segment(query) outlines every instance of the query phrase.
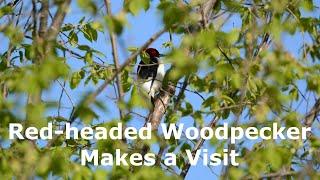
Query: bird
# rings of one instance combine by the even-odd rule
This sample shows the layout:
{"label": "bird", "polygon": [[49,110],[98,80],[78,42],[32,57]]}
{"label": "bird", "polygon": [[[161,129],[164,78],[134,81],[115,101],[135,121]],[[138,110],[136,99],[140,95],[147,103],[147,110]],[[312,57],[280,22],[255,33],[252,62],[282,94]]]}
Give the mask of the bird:
{"label": "bird", "polygon": [[165,71],[164,64],[161,62],[160,57],[164,55],[160,54],[158,50],[154,48],[147,48],[144,52],[148,55],[148,59],[144,61],[144,60],[141,59],[137,69],[138,83],[139,88],[145,95],[146,93],[149,99],[154,107],[154,103],[155,97],[160,91],[162,85],[162,81],[164,77],[165,73]]}

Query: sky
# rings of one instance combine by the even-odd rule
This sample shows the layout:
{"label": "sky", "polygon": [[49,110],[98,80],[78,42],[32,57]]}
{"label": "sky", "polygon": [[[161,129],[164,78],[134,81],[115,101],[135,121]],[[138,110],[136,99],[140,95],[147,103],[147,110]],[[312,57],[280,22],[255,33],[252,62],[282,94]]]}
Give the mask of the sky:
{"label": "sky", "polygon": [[[139,47],[155,33],[163,28],[163,24],[161,19],[161,15],[157,9],[158,0],[153,0],[150,9],[146,12],[142,11],[136,16],[129,16],[128,19],[129,28],[126,28],[122,34],[118,39],[119,43],[120,63],[124,62],[126,58],[130,55],[126,48],[133,46]],[[111,120],[119,116],[118,110],[115,103],[109,98],[106,96],[112,97],[116,96],[112,87],[109,87],[97,98],[108,105],[108,112],[97,111],[100,117],[98,122],[102,122]],[[202,165],[201,162],[196,166],[192,166],[186,178],[188,180],[198,179],[200,177],[203,179],[218,179],[218,176],[213,173],[219,174],[221,170],[221,167],[212,167],[211,169]],[[111,49],[108,34],[99,33],[98,41],[94,43],[90,43],[82,37],[79,38],[79,44],[87,44],[105,54],[105,59],[107,63],[112,63]],[[283,44],[287,44],[286,49],[293,54],[297,55],[301,46],[302,37],[299,33],[292,36],[285,34],[282,37]],[[77,89],[73,90],[67,87],[67,90],[70,94],[73,101],[77,104],[86,93],[92,91],[98,87],[99,85],[90,84],[85,86],[83,83]],[[66,23],[74,23],[79,21],[84,16],[88,17],[83,11],[77,8],[75,0],[71,7],[71,11],[67,16],[65,20]],[[46,101],[56,101],[59,97],[61,90],[59,83],[55,83],[50,89],[45,91],[42,98]],[[169,34],[165,33],[150,46],[157,49],[164,54],[170,50],[161,46],[163,42],[169,41]],[[233,16],[223,28],[224,31],[228,31],[241,25],[241,20],[239,16]],[[186,97],[196,109],[201,107],[201,99],[195,94],[187,92]],[[62,100],[64,108],[62,109],[61,114],[67,117],[71,111],[69,99],[64,95]],[[68,64],[72,67],[73,71],[79,70],[84,64],[79,60],[69,57]],[[112,0],[112,11],[115,15],[122,7],[122,0]],[[139,128],[144,124],[144,119],[135,116],[135,120],[130,123],[130,125]],[[192,126],[193,122],[191,118],[182,118],[179,123],[184,123],[188,126]],[[175,47],[179,46],[180,40],[179,36],[173,35],[173,42]],[[210,147],[208,143],[205,143],[204,148],[208,148],[209,152],[213,153],[214,149]],[[7,42],[7,39],[0,33],[0,42]],[[8,47],[0,44],[0,52],[2,53]],[[306,105],[302,105],[298,110],[302,112],[307,109]],[[54,115],[58,112],[51,110],[46,113]],[[299,82],[299,87],[305,89],[305,84]],[[146,115],[148,111],[136,110],[140,113]],[[212,119],[212,115],[205,118],[206,122]],[[306,16],[316,16],[316,14],[306,14]],[[157,152],[157,147],[153,147],[153,151]],[[320,2],[318,1],[316,6],[320,7]],[[171,64],[166,64],[167,69]],[[40,146],[43,142],[39,141]],[[126,98],[130,96],[129,92]]]}

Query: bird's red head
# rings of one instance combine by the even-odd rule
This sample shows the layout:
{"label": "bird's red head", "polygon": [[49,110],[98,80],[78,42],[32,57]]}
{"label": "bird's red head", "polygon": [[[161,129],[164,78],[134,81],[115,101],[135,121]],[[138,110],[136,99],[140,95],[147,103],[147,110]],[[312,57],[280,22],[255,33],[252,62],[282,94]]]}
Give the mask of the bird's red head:
{"label": "bird's red head", "polygon": [[159,51],[154,48],[149,48],[144,51],[151,57],[149,58],[159,58],[160,57],[160,53],[158,52]]}

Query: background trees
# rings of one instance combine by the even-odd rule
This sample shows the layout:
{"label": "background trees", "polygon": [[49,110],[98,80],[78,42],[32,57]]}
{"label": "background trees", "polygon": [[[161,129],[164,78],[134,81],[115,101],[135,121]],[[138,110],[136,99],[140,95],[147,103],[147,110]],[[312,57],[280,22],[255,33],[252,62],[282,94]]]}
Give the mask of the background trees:
{"label": "background trees", "polygon": [[[171,0],[153,1],[143,0],[113,1],[65,0],[15,1],[0,0],[1,61],[0,134],[1,138],[0,173],[4,177],[18,176],[17,178],[39,177],[88,178],[94,177],[127,178],[191,177],[203,175],[202,170],[208,167],[198,167],[188,176],[190,165],[183,153],[185,149],[197,150],[203,146],[219,153],[225,146],[241,152],[240,167],[210,167],[206,177],[247,178],[291,176],[302,177],[319,175],[319,124],[317,117],[320,109],[319,42],[319,3],[311,0],[277,1],[243,1],[201,0],[187,1]],[[50,141],[7,141],[7,127],[10,122],[22,122],[27,126],[41,127],[52,121],[59,128],[63,128],[63,124],[68,121],[79,127],[85,125],[110,127],[120,121],[132,126],[141,127],[146,118],[151,121],[155,131],[161,120],[166,123],[184,123],[188,126],[202,127],[207,126],[215,127],[224,122],[235,125],[260,127],[269,125],[275,122],[287,126],[313,126],[313,132],[305,142],[288,140],[276,142],[243,140],[234,146],[229,145],[229,141],[218,141],[214,139],[207,143],[202,139],[195,141],[184,139],[177,141],[164,141],[160,136],[140,146],[137,142],[117,142],[110,140],[97,142],[65,140],[59,136]],[[83,167],[79,165],[79,149],[98,149],[104,152],[114,152],[117,147],[128,152],[147,150],[149,148],[161,157],[166,152],[175,151],[179,158],[177,167],[165,167],[159,158],[157,167],[149,168],[143,167],[132,170],[127,167],[97,168],[91,166]],[[135,66],[137,59],[144,56],[143,49],[151,45],[169,54],[164,58],[168,72],[164,82],[164,89],[156,103],[156,109],[149,111],[148,103],[137,93],[135,85]],[[135,23],[139,25],[139,31],[129,30]],[[156,30],[149,28],[157,23],[160,28]],[[158,24],[157,17],[162,19],[163,24]],[[163,109],[162,102],[167,106]],[[127,37],[134,37],[133,41]]]}

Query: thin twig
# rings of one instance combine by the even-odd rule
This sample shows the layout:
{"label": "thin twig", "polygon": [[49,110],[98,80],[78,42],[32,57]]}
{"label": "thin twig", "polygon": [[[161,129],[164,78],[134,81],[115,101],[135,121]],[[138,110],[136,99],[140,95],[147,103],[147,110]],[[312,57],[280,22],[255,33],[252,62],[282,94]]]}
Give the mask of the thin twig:
{"label": "thin twig", "polygon": [[56,80],[61,87],[63,91],[64,91],[67,96],[69,100],[72,105],[72,107],[75,107],[75,104],[72,99],[70,95],[63,85],[59,80]]}

